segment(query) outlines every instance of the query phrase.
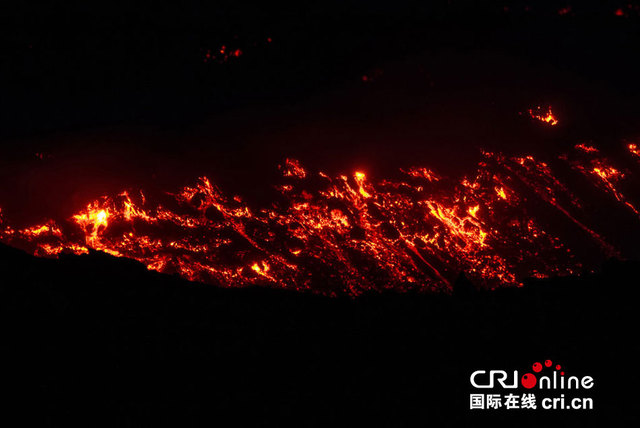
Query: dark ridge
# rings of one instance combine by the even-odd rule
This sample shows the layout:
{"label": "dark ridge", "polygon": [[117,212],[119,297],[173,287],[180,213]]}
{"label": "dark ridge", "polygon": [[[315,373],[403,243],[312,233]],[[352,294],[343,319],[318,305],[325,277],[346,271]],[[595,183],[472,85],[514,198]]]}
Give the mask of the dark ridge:
{"label": "dark ridge", "polygon": [[[327,297],[269,289],[227,289],[188,282],[175,277],[150,272],[138,263],[97,253],[54,260],[36,258],[0,244],[0,300],[3,332],[0,350],[3,368],[3,417],[18,416],[20,421],[38,426],[64,426],[74,423],[115,426],[203,426],[338,426],[457,426],[485,420],[495,425],[538,426],[542,423],[570,421],[578,426],[627,425],[635,417],[633,387],[638,381],[636,358],[640,349],[634,335],[638,320],[634,290],[640,270],[640,263],[610,260],[597,275],[529,281],[523,288],[471,293],[465,279],[458,282],[464,295],[404,294],[370,294],[355,299]],[[561,363],[568,373],[594,376],[595,388],[580,393],[594,398],[593,411],[469,411],[469,374],[478,369],[526,370],[535,361],[548,359]]]}

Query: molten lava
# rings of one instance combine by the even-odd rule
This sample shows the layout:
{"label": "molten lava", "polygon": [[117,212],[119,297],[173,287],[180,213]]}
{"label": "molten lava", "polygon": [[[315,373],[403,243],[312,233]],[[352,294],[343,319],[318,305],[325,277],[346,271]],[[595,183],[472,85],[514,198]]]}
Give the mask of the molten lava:
{"label": "molten lava", "polygon": [[[156,271],[179,274],[184,278],[233,287],[255,284],[301,290],[310,290],[328,295],[345,294],[355,295],[371,290],[448,290],[462,270],[476,283],[488,288],[520,284],[524,278],[572,274],[594,265],[581,251],[591,245],[600,260],[621,252],[598,228],[589,211],[590,202],[570,189],[549,164],[530,156],[512,157],[486,152],[474,174],[455,181],[422,167],[401,170],[403,178],[372,181],[364,171],[335,177],[308,171],[296,160],[288,159],[280,166],[283,182],[275,188],[280,195],[268,209],[251,207],[238,196],[229,197],[205,177],[178,192],[146,197],[140,192],[126,192],[97,199],[67,220],[46,222],[21,229],[12,228],[0,218],[0,237],[3,242],[28,250],[37,255],[54,257],[66,252],[82,255],[91,249],[137,260]],[[591,185],[587,195],[599,192],[613,204],[619,204],[638,218],[637,202],[622,189],[632,173],[615,165],[594,147],[580,144],[553,168],[565,168],[563,177],[573,172]],[[636,159],[638,154],[635,144],[628,144],[626,153]]]}
{"label": "molten lava", "polygon": [[539,105],[536,109],[529,109],[529,114],[531,118],[544,122],[552,126],[558,125],[559,121],[554,115],[550,107],[549,106],[545,112]]}

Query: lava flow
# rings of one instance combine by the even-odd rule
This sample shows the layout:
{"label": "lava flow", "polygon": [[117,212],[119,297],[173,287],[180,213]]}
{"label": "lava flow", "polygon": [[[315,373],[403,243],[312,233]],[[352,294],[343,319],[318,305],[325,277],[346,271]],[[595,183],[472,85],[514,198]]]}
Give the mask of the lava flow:
{"label": "lava flow", "polygon": [[[269,208],[254,208],[237,196],[229,197],[205,177],[177,192],[147,198],[142,192],[125,191],[117,195],[99,198],[65,221],[49,221],[26,228],[12,228],[0,218],[1,241],[41,256],[55,257],[65,253],[85,254],[91,249],[137,260],[156,271],[177,274],[187,279],[228,286],[265,285],[332,295],[343,294],[355,295],[372,290],[449,290],[461,271],[484,289],[521,284],[524,278],[568,275],[593,268],[608,256],[626,256],[603,229],[588,197],[595,195],[608,203],[595,211],[608,210],[610,216],[631,214],[635,222],[639,217],[629,179],[633,172],[613,165],[596,147],[582,144],[548,164],[531,156],[511,157],[487,152],[474,174],[458,180],[444,178],[426,167],[405,168],[400,179],[371,180],[364,171],[333,177],[321,172],[308,172],[297,160],[287,159],[280,167],[283,182],[275,188],[279,195]],[[639,159],[636,144],[629,144],[625,153],[632,166]],[[575,190],[568,184],[582,179],[586,187]]]}

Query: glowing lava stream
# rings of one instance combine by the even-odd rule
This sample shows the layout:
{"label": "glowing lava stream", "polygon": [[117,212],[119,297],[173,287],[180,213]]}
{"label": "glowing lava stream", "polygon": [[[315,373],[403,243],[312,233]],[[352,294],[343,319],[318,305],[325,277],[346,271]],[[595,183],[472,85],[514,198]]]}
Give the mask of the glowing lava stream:
{"label": "glowing lava stream", "polygon": [[[449,290],[461,271],[480,286],[489,288],[520,284],[524,278],[572,274],[587,267],[579,255],[581,242],[591,242],[601,258],[619,254],[614,245],[593,229],[586,203],[553,174],[549,165],[530,156],[508,158],[500,154],[486,153],[475,174],[457,181],[443,178],[425,167],[405,169],[403,180],[381,180],[374,184],[363,171],[336,177],[308,172],[297,160],[287,159],[280,167],[284,182],[276,188],[282,197],[269,208],[253,209],[238,196],[228,197],[205,177],[176,193],[150,198],[139,192],[125,192],[93,201],[65,222],[50,221],[16,230],[0,219],[0,240],[38,255],[54,257],[64,252],[81,254],[93,249],[140,261],[150,269],[223,286],[262,285],[312,291],[329,295],[346,294],[355,295],[372,290]],[[571,155],[562,157],[569,170],[588,179],[592,192],[602,192],[612,202],[638,215],[635,202],[619,187],[632,174],[615,167],[595,147],[578,144]],[[548,219],[559,212],[585,236],[577,237],[563,227],[549,227]],[[629,144],[627,154],[640,161],[636,144]]]}

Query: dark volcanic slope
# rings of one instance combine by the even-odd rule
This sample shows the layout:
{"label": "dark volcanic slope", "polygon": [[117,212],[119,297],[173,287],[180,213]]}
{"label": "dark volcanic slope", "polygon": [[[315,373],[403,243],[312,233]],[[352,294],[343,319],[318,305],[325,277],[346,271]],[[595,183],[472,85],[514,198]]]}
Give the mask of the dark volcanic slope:
{"label": "dark volcanic slope", "polygon": [[267,289],[218,289],[147,271],[141,264],[96,253],[53,260],[35,258],[3,245],[0,249],[0,294],[3,338],[2,342],[3,391],[10,399],[4,402],[3,418],[16,411],[21,420],[60,426],[76,420],[92,426],[99,422],[114,426],[155,426],[162,422],[183,427],[200,420],[220,427],[227,416],[233,419],[231,426],[327,426],[354,421],[359,426],[448,426],[462,424],[468,419],[469,374],[478,368],[521,368],[546,357],[562,363],[567,372],[593,375],[597,386],[588,393],[595,398],[593,412],[486,412],[472,415],[475,422],[490,416],[500,424],[518,421],[519,426],[539,426],[542,415],[559,422],[564,418],[594,426],[630,420],[634,403],[631,387],[638,382],[635,358],[639,349],[632,326],[637,325],[636,301],[630,297],[640,268],[637,263],[609,262],[599,275],[531,283],[522,288],[469,296],[394,294],[360,296],[356,299],[334,299]]}

